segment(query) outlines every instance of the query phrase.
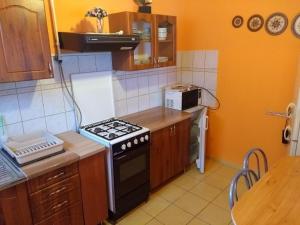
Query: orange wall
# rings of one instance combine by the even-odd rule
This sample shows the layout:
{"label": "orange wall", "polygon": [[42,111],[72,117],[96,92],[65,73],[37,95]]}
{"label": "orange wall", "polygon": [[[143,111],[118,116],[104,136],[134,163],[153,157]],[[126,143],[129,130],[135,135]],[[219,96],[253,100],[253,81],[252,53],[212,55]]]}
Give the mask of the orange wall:
{"label": "orange wall", "polygon": [[186,25],[183,32],[189,35],[189,41],[185,44],[185,49],[219,49],[219,68],[217,90],[217,94],[221,101],[222,106],[219,111],[211,113],[210,126],[208,137],[208,154],[215,158],[236,163],[240,163],[246,150],[257,145],[266,150],[271,163],[275,162],[283,155],[287,153],[287,148],[281,144],[281,130],[285,123],[282,119],[266,116],[266,112],[270,110],[283,111],[293,96],[294,90],[294,82],[297,71],[297,63],[300,52],[300,39],[295,38],[292,34],[289,26],[285,33],[276,37],[270,36],[263,29],[256,33],[249,32],[245,23],[241,29],[234,29],[231,24],[232,18],[239,14],[248,19],[253,13],[259,13],[265,18],[273,12],[280,11],[287,14],[290,20],[299,12],[300,4],[299,0],[279,0],[275,1],[271,0],[260,1],[256,0],[247,1],[233,0],[228,1],[218,0],[205,1],[201,0],[189,0],[187,10]]}
{"label": "orange wall", "polygon": [[[233,0],[228,1],[220,0],[212,0],[208,1],[200,0],[154,0],[152,12],[156,13],[176,15],[178,19],[178,50],[219,49],[219,69],[217,94],[221,101],[222,106],[219,111],[210,113],[210,127],[208,135],[208,155],[215,158],[236,163],[240,163],[246,150],[254,146],[259,146],[265,149],[272,163],[276,162],[279,157],[287,153],[286,147],[281,144],[281,130],[284,125],[284,120],[265,116],[268,110],[282,111],[292,98],[298,58],[300,51],[300,40],[293,37],[289,27],[285,33],[277,37],[272,37],[262,30],[257,33],[252,33],[248,31],[245,25],[240,29],[234,29],[231,24],[231,20],[235,15],[239,14],[246,18],[255,13],[262,14],[265,18],[270,14],[277,11],[281,11],[287,14],[290,20],[297,14],[300,4],[299,0],[266,0],[262,1],[256,0],[247,1]],[[91,0],[87,1],[55,0],[59,31],[80,30],[82,22],[94,26],[95,22],[91,19],[85,19],[83,15],[87,10],[95,6],[104,7],[109,13],[121,11],[136,11],[136,6],[132,0]]]}

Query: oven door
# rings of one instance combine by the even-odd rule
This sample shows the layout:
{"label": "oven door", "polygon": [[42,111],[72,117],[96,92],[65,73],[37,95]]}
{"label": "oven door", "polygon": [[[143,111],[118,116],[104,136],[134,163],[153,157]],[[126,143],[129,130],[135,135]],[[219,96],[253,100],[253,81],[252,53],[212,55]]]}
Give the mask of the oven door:
{"label": "oven door", "polygon": [[120,198],[125,195],[126,195],[145,184],[149,184],[149,142],[133,150],[117,156],[115,156],[113,161],[114,165],[114,177],[115,197],[116,199]]}

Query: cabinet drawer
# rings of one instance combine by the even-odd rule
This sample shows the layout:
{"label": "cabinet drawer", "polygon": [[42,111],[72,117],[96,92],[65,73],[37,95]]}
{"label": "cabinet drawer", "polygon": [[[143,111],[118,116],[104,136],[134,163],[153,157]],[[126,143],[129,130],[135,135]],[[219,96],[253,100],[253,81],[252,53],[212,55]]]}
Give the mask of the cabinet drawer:
{"label": "cabinet drawer", "polygon": [[30,201],[32,206],[35,208],[53,201],[55,201],[55,199],[59,199],[61,196],[65,195],[74,190],[79,189],[80,189],[80,182],[79,177],[80,176],[76,175],[74,176],[66,179],[56,184],[52,185],[37,192],[36,192],[30,196]]}
{"label": "cabinet drawer", "polygon": [[72,165],[58,169],[41,176],[34,179],[28,181],[28,188],[30,193],[33,193],[38,191],[50,185],[54,184],[63,180],[77,173],[78,173],[78,168],[77,163],[72,164]]}
{"label": "cabinet drawer", "polygon": [[81,204],[77,204],[66,208],[59,213],[55,214],[49,218],[41,222],[36,224],[37,225],[84,225],[83,217],[82,208]]}
{"label": "cabinet drawer", "polygon": [[45,202],[40,203],[38,202],[32,202],[31,207],[32,215],[34,223],[40,222],[41,221],[53,215],[53,214],[61,212],[66,208],[76,203],[81,203],[81,193],[79,188],[70,191],[58,197]]}

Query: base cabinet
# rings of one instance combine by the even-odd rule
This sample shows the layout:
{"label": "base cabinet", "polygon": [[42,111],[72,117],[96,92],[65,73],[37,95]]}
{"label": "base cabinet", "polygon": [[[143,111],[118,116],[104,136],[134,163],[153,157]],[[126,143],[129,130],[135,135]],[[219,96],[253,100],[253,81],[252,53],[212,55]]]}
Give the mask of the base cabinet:
{"label": "base cabinet", "polygon": [[68,166],[60,168],[18,185],[0,192],[0,225],[94,225],[101,224],[107,217],[108,210],[107,205],[106,173],[105,166],[105,151],[99,153]]}
{"label": "base cabinet", "polygon": [[151,136],[150,161],[150,181],[152,190],[160,186],[173,177],[184,171],[185,167],[188,163],[189,145],[190,119],[183,121],[154,132]]}
{"label": "base cabinet", "polygon": [[27,193],[27,188],[25,183],[23,183],[0,192],[0,225],[32,225],[32,222],[30,210],[30,206]]}

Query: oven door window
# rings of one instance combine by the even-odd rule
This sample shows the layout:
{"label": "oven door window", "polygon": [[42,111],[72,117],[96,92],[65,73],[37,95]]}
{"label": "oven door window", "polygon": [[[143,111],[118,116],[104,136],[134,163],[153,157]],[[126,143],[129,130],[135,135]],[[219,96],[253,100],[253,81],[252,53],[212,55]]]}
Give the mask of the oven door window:
{"label": "oven door window", "polygon": [[132,152],[127,155],[119,157],[114,160],[114,181],[115,185],[114,186],[116,198],[118,198],[129,193],[144,184],[149,182],[149,153],[146,149],[144,150],[140,149],[140,151]]}
{"label": "oven door window", "polygon": [[120,165],[120,182],[122,182],[146,170],[146,164],[147,166],[146,160],[146,156],[147,155],[143,154],[124,163]]}

